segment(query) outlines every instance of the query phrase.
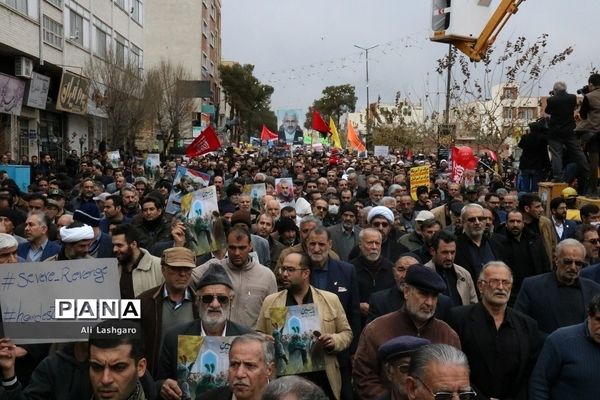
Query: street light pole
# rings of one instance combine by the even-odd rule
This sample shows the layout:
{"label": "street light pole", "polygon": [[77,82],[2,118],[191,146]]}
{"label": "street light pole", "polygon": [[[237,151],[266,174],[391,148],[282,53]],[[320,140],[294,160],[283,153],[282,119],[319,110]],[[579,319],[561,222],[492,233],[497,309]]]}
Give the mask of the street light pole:
{"label": "street light pole", "polygon": [[366,59],[366,100],[367,104],[366,111],[366,142],[370,144],[371,138],[370,134],[369,111],[370,106],[369,99],[369,62],[368,64],[369,59],[368,54],[369,56],[369,51],[379,46],[379,44],[366,48],[364,48],[355,44],[354,47],[358,48],[365,51]]}

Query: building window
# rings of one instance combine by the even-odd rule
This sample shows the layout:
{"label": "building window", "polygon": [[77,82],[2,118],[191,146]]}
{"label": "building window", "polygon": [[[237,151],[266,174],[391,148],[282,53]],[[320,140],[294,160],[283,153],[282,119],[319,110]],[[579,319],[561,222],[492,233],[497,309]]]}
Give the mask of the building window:
{"label": "building window", "polygon": [[28,4],[28,0],[6,0],[6,4],[11,7],[24,14],[27,15]]}
{"label": "building window", "polygon": [[96,34],[95,54],[99,57],[104,59],[107,55],[107,35],[104,31],[97,27],[95,28]]}
{"label": "building window", "polygon": [[62,49],[63,28],[62,24],[55,21],[44,15],[43,18],[43,32],[44,42],[57,48]]}
{"label": "building window", "polygon": [[519,109],[519,119],[526,120],[533,120],[534,118],[534,109],[530,108],[523,108]]}
{"label": "building window", "polygon": [[143,4],[141,0],[132,0],[132,5],[131,9],[132,17],[135,21],[142,25],[143,21]]}
{"label": "building window", "polygon": [[62,0],[45,0],[49,3],[59,8],[62,8]]}
{"label": "building window", "polygon": [[130,50],[131,62],[133,67],[141,68],[142,66],[141,56],[142,54],[142,50],[138,47],[132,44]]}
{"label": "building window", "polygon": [[84,35],[83,24],[83,17],[72,10],[70,10],[70,24],[69,28],[70,32],[70,36],[69,39],[74,42],[78,43],[79,45],[83,46],[84,41],[83,40]]}
{"label": "building window", "polygon": [[125,66],[126,41],[125,38],[118,34],[116,36],[116,50],[115,54],[117,66],[118,65],[122,67]]}
{"label": "building window", "polygon": [[115,0],[115,2],[118,6],[124,10],[126,10],[126,0]]}

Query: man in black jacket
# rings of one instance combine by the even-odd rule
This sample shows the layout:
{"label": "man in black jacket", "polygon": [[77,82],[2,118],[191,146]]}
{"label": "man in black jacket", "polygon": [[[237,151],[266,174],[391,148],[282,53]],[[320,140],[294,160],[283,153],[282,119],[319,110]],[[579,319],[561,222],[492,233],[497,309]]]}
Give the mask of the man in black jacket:
{"label": "man in black jacket", "polygon": [[[563,181],[563,147],[566,154],[567,158],[576,164],[578,169],[578,175],[586,178],[589,174],[590,168],[584,153],[573,131],[575,128],[575,109],[577,105],[577,99],[575,95],[567,93],[567,85],[563,82],[556,82],[554,85],[553,95],[548,98],[545,113],[551,116],[548,123],[549,130],[548,133],[548,142],[552,158],[552,171],[553,179],[557,181]],[[585,186],[585,182],[580,182],[581,186]]]}
{"label": "man in black jacket", "polygon": [[492,261],[482,268],[477,285],[482,298],[480,303],[455,308],[451,310],[450,324],[460,337],[462,349],[468,357],[471,370],[471,382],[485,398],[512,399],[526,399],[529,376],[543,342],[535,320],[507,306],[513,282],[512,274],[509,267],[502,262]]}

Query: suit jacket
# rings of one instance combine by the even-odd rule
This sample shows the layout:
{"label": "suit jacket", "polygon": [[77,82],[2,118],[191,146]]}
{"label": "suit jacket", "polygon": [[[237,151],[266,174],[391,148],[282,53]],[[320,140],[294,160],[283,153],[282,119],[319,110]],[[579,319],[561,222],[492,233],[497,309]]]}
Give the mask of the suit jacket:
{"label": "suit jacket", "polygon": [[[341,388],[342,384],[340,372],[340,367],[334,353],[342,352],[348,348],[352,341],[353,335],[345,313],[338,298],[335,294],[325,290],[320,290],[311,286],[310,288],[313,301],[317,308],[319,316],[321,333],[332,334],[334,340],[335,348],[332,353],[325,353],[325,371],[332,390],[336,397],[336,399],[340,399]],[[272,325],[270,310],[275,307],[285,307],[287,298],[288,290],[284,290],[270,295],[264,300],[256,326],[256,331],[271,335],[276,328]]]}
{"label": "suit jacket", "polygon": [[565,219],[563,223],[563,232],[561,236],[558,235],[555,228],[554,227],[554,232],[556,236],[558,242],[568,238],[573,238],[578,228],[578,224],[573,220]]}
{"label": "suit jacket", "polygon": [[[540,330],[546,333],[550,333],[561,327],[568,325],[563,322],[563,316],[558,311],[558,304],[561,300],[559,293],[558,282],[554,272],[549,272],[544,274],[527,278],[523,282],[515,304],[514,309],[523,313],[531,317],[537,321]],[[600,293],[600,285],[586,278],[580,278],[579,281],[583,304],[585,309],[595,294]],[[581,318],[582,323],[586,317],[585,311]]]}
{"label": "suit jacket", "polygon": [[[59,253],[60,249],[61,249],[61,245],[55,242],[48,240],[46,246],[42,252],[42,255],[40,259],[42,261]],[[31,243],[28,241],[18,245],[17,250],[17,256],[21,257],[24,259],[26,259],[28,253],[31,248]]]}
{"label": "suit jacket", "polygon": [[[138,296],[141,304],[141,320],[144,342],[145,353],[148,365],[148,369],[153,376],[157,376],[162,332],[162,318],[163,304],[165,300],[164,295],[164,283],[159,286],[148,290]],[[199,319],[199,313],[195,291],[188,287],[191,295],[192,311],[193,319]]]}
{"label": "suit jacket", "polygon": [[[366,322],[367,324],[379,317],[399,310],[404,304],[404,299],[403,294],[395,285],[393,287],[376,292],[372,294],[369,300],[369,311]],[[454,306],[452,300],[447,296],[441,293],[438,297],[438,301],[434,316],[438,319],[445,321],[449,319],[450,309]]]}
{"label": "suit jacket", "polygon": [[[468,356],[471,373],[472,384],[480,390],[487,392],[486,383],[482,380],[494,374],[495,367],[491,354],[496,350],[484,347],[481,337],[478,332],[489,329],[489,323],[485,318],[489,316],[481,303],[480,303],[471,305],[456,307],[450,311],[450,325],[460,337],[462,350]],[[516,334],[516,340],[519,346],[519,365],[516,380],[513,387],[514,399],[527,399],[528,380],[543,342],[543,337],[539,332],[536,321],[528,316],[508,307],[504,318],[510,321]],[[490,396],[490,392],[483,394]]]}
{"label": "suit jacket", "polygon": [[[199,319],[188,323],[178,325],[169,330],[166,334],[161,350],[159,361],[157,378],[160,380],[169,379],[177,379],[177,343],[179,335],[189,335],[202,336],[201,320]],[[235,323],[231,321],[227,321],[225,336],[237,336],[254,332],[252,329]],[[158,387],[162,386],[162,381],[156,384]]]}
{"label": "suit jacket", "polygon": [[355,224],[352,236],[347,236],[343,231],[342,223],[328,227],[327,230],[331,233],[332,246],[332,250],[336,252],[339,256],[341,260],[345,261],[349,261],[349,255],[354,246],[358,245],[358,236],[361,230],[363,229],[356,225]]}
{"label": "suit jacket", "polygon": [[113,252],[112,237],[105,233],[101,232],[101,234],[97,248],[94,258],[109,258],[113,257]]}
{"label": "suit jacket", "polygon": [[572,134],[576,126],[575,122],[574,113],[577,103],[577,99],[575,95],[564,92],[548,98],[545,113],[551,116],[548,122],[549,130],[548,134],[551,138],[564,137]]}
{"label": "suit jacket", "polygon": [[[470,238],[463,233],[456,237],[456,252],[455,263],[466,269],[471,275],[473,282],[476,282],[480,271],[484,263],[492,260],[476,260],[471,257],[469,247],[471,244]],[[494,256],[493,260],[496,260],[496,253],[494,248],[490,245],[490,247]],[[485,243],[489,243],[487,239],[484,238],[482,242],[482,247]]]}
{"label": "suit jacket", "polygon": [[580,276],[585,278],[590,279],[599,284],[600,284],[600,263],[597,264],[588,266],[582,269]]}

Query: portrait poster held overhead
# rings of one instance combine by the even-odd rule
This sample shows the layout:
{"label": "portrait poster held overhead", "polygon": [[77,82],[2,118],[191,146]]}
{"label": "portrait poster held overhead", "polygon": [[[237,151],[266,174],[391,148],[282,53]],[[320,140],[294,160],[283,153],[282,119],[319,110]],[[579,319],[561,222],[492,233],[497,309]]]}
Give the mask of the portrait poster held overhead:
{"label": "portrait poster held overhead", "polygon": [[108,159],[110,163],[113,168],[119,168],[120,161],[121,161],[120,157],[120,153],[118,149],[114,151],[109,151],[107,154]]}
{"label": "portrait poster held overhead", "polygon": [[302,305],[285,307],[275,307],[270,309],[271,322],[274,328],[272,333],[275,343],[275,351],[277,371],[277,376],[292,375],[302,373],[320,371],[325,369],[324,349],[317,339],[321,335],[319,315],[315,303]]}
{"label": "portrait poster held overhead", "polygon": [[289,205],[294,206],[295,204],[294,197],[294,193],[293,182],[292,178],[277,178],[275,181],[275,186],[276,198],[280,203],[282,208]]}
{"label": "portrait poster held overhead", "polygon": [[260,211],[261,206],[260,202],[262,198],[266,195],[266,185],[263,183],[256,184],[245,184],[243,193],[250,195],[251,199],[251,205],[252,209],[256,211]]}
{"label": "portrait poster held overhead", "polygon": [[278,135],[279,143],[292,144],[296,144],[303,145],[303,126],[306,118],[304,112],[300,109],[281,109],[277,111]]}
{"label": "portrait poster held overhead", "polygon": [[229,363],[229,352],[234,336],[204,336],[178,335],[177,360],[177,379],[179,386],[182,391],[182,399],[195,399],[205,392],[214,389],[228,385],[227,382]]}
{"label": "portrait poster held overhead", "polygon": [[100,321],[56,320],[55,299],[120,299],[119,276],[116,258],[109,259],[88,259],[8,264],[3,265],[0,271],[0,302],[5,337],[10,337],[16,344],[37,343],[48,343],[87,340],[89,334],[80,332],[83,326],[94,325]]}
{"label": "portrait poster held overhead", "polygon": [[417,199],[416,191],[419,186],[427,186],[429,189],[430,183],[430,168],[427,164],[426,166],[412,167],[410,170],[410,183],[411,195],[412,199],[416,201]]}
{"label": "portrait poster held overhead", "polygon": [[150,176],[153,180],[156,175],[157,177],[158,168],[160,168],[160,154],[156,153],[148,153],[147,156],[145,163],[145,170],[146,174]]}
{"label": "portrait poster held overhead", "polygon": [[219,216],[218,205],[218,198],[215,186],[211,186],[197,190],[182,197],[181,202],[181,217],[186,226],[186,233],[188,241],[192,250],[197,255],[201,255],[224,248],[226,241],[226,237],[224,227]]}
{"label": "portrait poster held overhead", "polygon": [[197,190],[208,186],[210,181],[210,177],[208,174],[187,168],[182,166],[178,166],[176,172],[171,192],[170,193],[165,211],[166,213],[174,215],[180,212],[182,197]]}

